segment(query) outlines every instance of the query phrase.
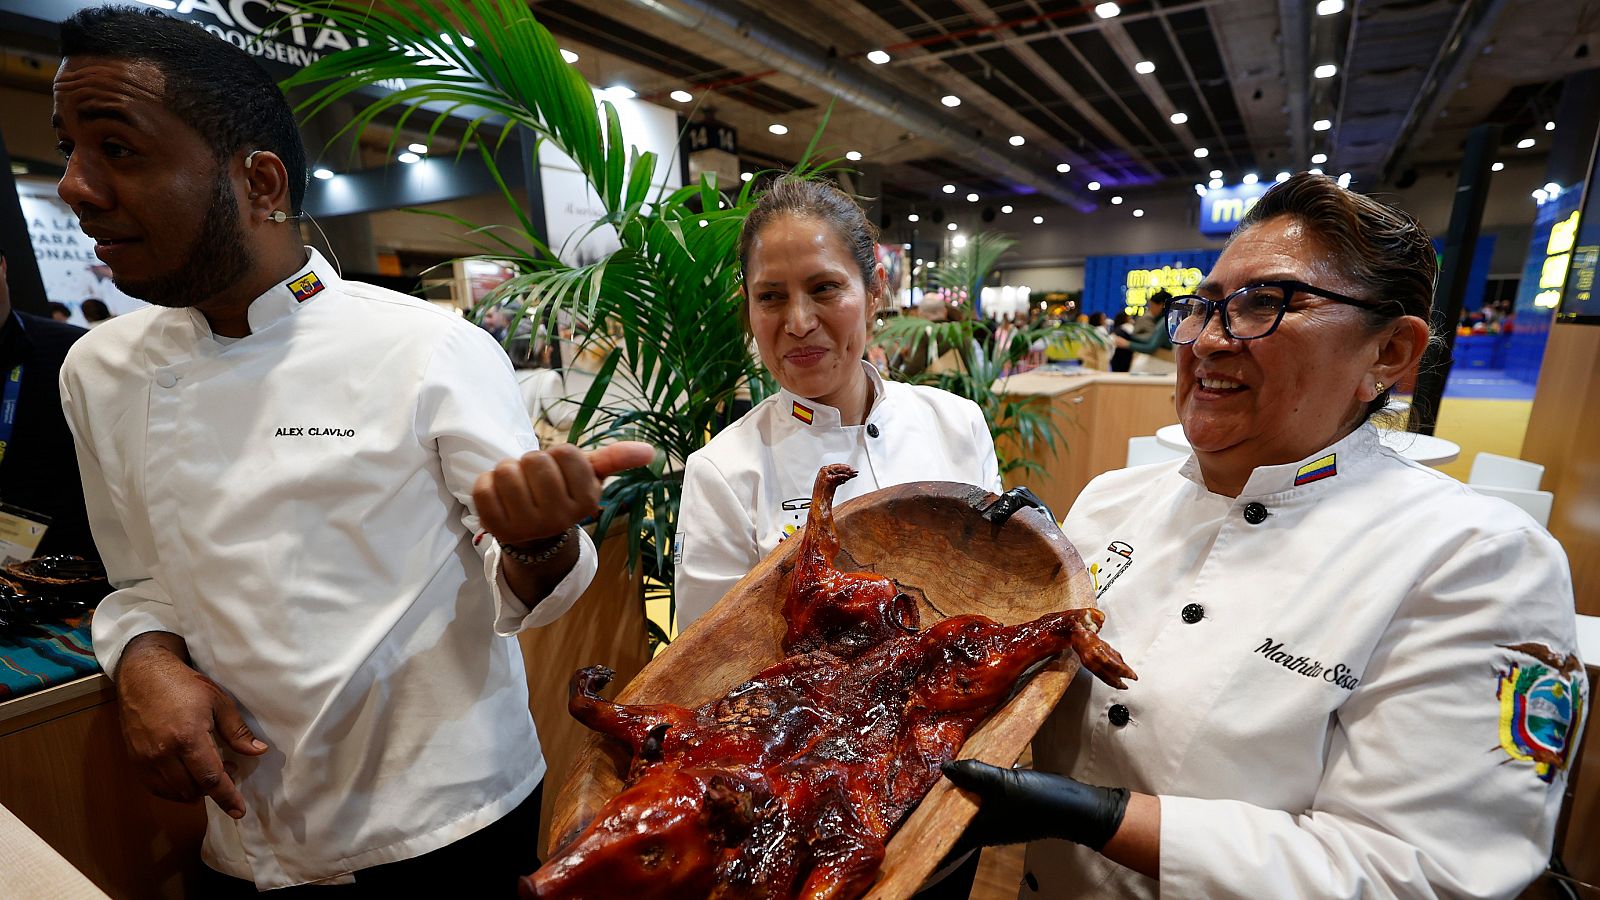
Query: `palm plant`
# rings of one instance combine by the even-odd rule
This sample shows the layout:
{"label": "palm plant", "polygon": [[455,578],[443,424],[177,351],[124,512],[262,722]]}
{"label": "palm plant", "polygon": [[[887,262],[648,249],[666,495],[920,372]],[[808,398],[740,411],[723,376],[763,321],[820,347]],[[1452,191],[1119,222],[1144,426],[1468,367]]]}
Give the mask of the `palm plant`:
{"label": "palm plant", "polygon": [[[746,389],[759,401],[767,386],[740,325],[736,237],[753,202],[751,181],[731,196],[719,190],[713,175],[675,191],[651,190],[657,155],[630,150],[612,102],[596,104],[589,84],[562,59],[558,45],[522,0],[438,0],[432,3],[371,5],[363,0],[299,0],[292,5],[343,32],[354,48],[325,56],[284,83],[310,89],[296,112],[311,117],[341,101],[357,103],[358,111],[340,132],[363,129],[385,114],[398,114],[398,128],[417,115],[429,124],[430,139],[454,117],[466,117],[460,153],[477,152],[494,175],[519,225],[511,229],[477,228],[454,217],[481,255],[517,272],[484,302],[513,302],[537,322],[560,310],[588,324],[590,339],[613,342],[568,437],[575,443],[590,444],[628,437],[649,441],[659,449],[655,464],[612,479],[605,489],[596,536],[604,536],[616,519],[626,520],[630,565],[643,565],[647,584],[672,607],[672,553],[685,461],[726,419],[737,394]],[[605,213],[590,229],[613,227],[621,248],[585,265],[568,265],[546,246],[496,166],[496,150],[518,132],[524,140],[546,141],[567,155],[587,178]],[[603,402],[607,386],[617,381],[640,403],[612,407]],[[817,141],[814,137],[799,170],[808,176],[828,167],[811,163]],[[404,87],[376,94],[366,89],[398,81]],[[668,636],[652,621],[652,640],[665,641]]]}
{"label": "palm plant", "polygon": [[[903,381],[934,386],[974,401],[982,411],[995,441],[1001,474],[1043,472],[1038,459],[1044,449],[1053,453],[1063,433],[1043,398],[1006,396],[1005,379],[1023,362],[1036,340],[1105,343],[1105,338],[1089,326],[1076,323],[1031,326],[1015,330],[1004,345],[986,346],[984,325],[969,316],[935,323],[915,315],[888,319],[873,338],[875,343],[901,351],[893,358],[930,360],[954,350],[955,366],[911,369],[891,365],[891,376]],[[948,303],[953,309],[972,310],[998,260],[1016,243],[1010,236],[980,231],[951,253],[940,267],[927,271],[923,303]]]}

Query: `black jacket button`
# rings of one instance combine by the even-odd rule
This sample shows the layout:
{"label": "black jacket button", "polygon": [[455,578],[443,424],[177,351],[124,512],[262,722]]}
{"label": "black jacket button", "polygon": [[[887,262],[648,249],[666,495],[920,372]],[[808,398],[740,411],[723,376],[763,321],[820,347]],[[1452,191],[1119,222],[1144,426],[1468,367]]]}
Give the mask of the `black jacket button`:
{"label": "black jacket button", "polygon": [[1268,510],[1264,505],[1258,502],[1250,502],[1245,505],[1243,509],[1243,515],[1246,521],[1253,525],[1258,525],[1265,521],[1268,516]]}
{"label": "black jacket button", "polygon": [[1183,621],[1188,624],[1194,624],[1199,622],[1204,616],[1204,609],[1202,605],[1191,603],[1181,609],[1181,616]]}
{"label": "black jacket button", "polygon": [[867,434],[871,437],[875,438],[879,436],[880,430],[876,424],[868,424],[867,429]]}
{"label": "black jacket button", "polygon": [[1130,714],[1126,706],[1119,704],[1113,704],[1108,711],[1108,720],[1114,726],[1119,728],[1127,724],[1129,720]]}

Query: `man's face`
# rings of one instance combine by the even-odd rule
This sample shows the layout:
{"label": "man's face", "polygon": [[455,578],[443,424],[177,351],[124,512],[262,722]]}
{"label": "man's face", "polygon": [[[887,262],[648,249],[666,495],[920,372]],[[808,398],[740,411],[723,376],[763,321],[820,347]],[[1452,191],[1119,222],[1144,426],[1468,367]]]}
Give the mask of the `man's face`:
{"label": "man's face", "polygon": [[125,293],[165,307],[193,306],[238,283],[252,266],[244,235],[240,193],[245,190],[243,178],[231,178],[232,161],[219,163],[209,144],[192,128],[164,106],[165,76],[153,63],[90,56],[65,59],[55,78],[53,124],[68,166],[57,191],[78,216],[82,230],[96,241],[95,253],[111,270],[114,282]]}

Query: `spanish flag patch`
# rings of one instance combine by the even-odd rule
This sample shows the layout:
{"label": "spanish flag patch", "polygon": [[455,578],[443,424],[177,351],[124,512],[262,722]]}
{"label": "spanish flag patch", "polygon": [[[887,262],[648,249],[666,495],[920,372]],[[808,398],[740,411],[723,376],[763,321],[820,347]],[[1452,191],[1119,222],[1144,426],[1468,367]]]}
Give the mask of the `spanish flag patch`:
{"label": "spanish flag patch", "polygon": [[814,411],[810,408],[798,402],[794,402],[792,406],[792,413],[793,417],[808,425],[812,424],[814,415]]}
{"label": "spanish flag patch", "polygon": [[1337,472],[1336,463],[1336,454],[1329,454],[1304,466],[1299,469],[1293,482],[1293,486],[1299,486],[1335,476]]}
{"label": "spanish flag patch", "polygon": [[287,284],[298,302],[303,302],[309,299],[324,290],[324,286],[315,272],[309,272],[302,277]]}

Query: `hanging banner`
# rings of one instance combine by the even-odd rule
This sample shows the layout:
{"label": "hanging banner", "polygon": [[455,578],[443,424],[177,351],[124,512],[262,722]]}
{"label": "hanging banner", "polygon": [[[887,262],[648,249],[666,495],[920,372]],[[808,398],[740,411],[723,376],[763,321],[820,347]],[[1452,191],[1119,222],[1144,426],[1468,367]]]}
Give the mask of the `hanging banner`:
{"label": "hanging banner", "polygon": [[1273,185],[1259,182],[1252,185],[1241,184],[1227,187],[1209,189],[1201,199],[1199,229],[1202,234],[1215,237],[1229,236],[1259,199]]}
{"label": "hanging banner", "polygon": [[17,178],[19,199],[48,301],[65,304],[71,311],[73,324],[88,326],[80,311],[82,300],[94,298],[103,301],[114,316],[146,306],[144,302],[124,294],[111,282],[111,270],[94,254],[94,241],[83,233],[72,210],[56,193],[56,182],[47,179]]}

